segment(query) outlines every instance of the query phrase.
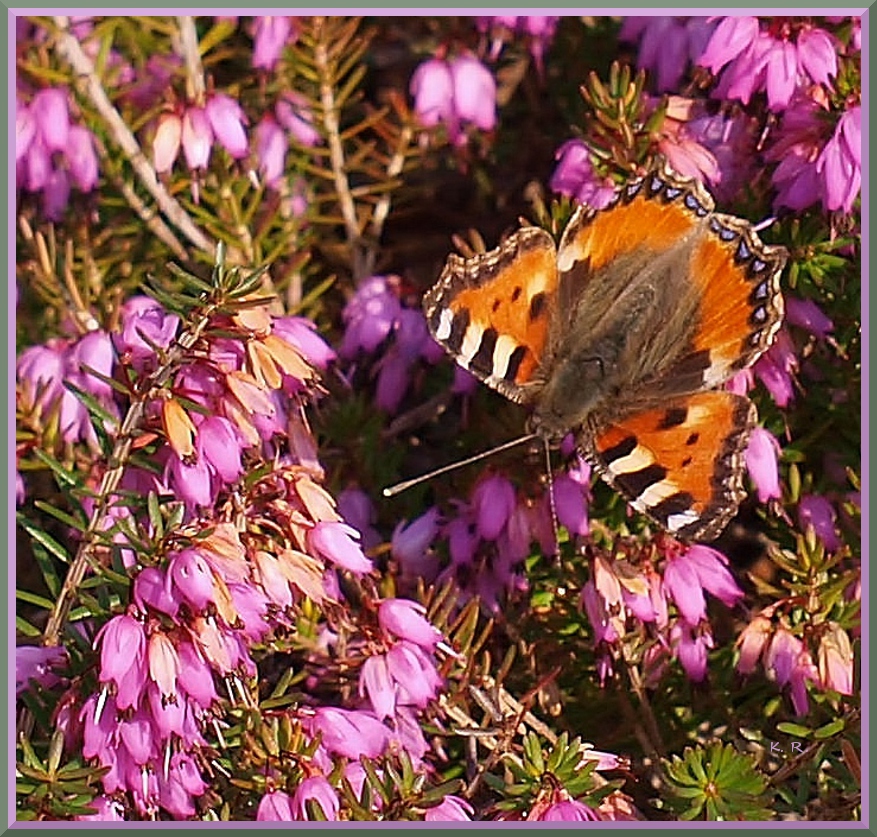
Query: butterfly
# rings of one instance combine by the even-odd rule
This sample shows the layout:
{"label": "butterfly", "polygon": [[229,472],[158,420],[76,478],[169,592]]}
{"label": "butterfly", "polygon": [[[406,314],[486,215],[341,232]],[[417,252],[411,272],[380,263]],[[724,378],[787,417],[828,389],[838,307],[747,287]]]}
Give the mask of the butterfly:
{"label": "butterfly", "polygon": [[548,231],[531,225],[520,228],[495,249],[468,259],[451,253],[436,284],[424,296],[423,307],[431,334],[461,365],[510,400],[530,407],[533,432],[552,441],[574,431],[579,452],[635,508],[681,540],[711,540],[724,529],[744,497],[745,449],[757,416],[750,399],[719,388],[735,373],[753,364],[770,346],[781,325],[784,309],[779,280],[788,255],[784,247],[764,245],[748,220],[715,212],[713,199],[699,182],[679,176],[660,157],[644,175],[625,183],[610,206],[597,210],[579,204],[556,245]]}

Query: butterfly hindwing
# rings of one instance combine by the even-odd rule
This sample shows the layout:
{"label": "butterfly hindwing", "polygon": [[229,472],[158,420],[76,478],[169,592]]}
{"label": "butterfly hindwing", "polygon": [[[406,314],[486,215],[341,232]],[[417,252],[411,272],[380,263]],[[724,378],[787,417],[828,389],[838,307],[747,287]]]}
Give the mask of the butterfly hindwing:
{"label": "butterfly hindwing", "polygon": [[556,250],[552,237],[542,228],[524,227],[513,234],[499,247],[489,252],[466,259],[451,253],[437,284],[424,297],[424,309],[429,328],[435,339],[451,353],[459,364],[512,400],[522,402],[530,400],[534,392],[528,385],[539,367],[548,336],[550,313],[557,287],[557,269]]}
{"label": "butterfly hindwing", "polygon": [[743,496],[744,452],[755,417],[754,405],[747,398],[723,391],[709,391],[689,395],[615,421],[593,420],[590,431],[582,434],[580,441],[583,451],[608,483],[624,495],[635,509],[650,516],[672,534],[685,539],[708,539],[717,535],[735,512]]}

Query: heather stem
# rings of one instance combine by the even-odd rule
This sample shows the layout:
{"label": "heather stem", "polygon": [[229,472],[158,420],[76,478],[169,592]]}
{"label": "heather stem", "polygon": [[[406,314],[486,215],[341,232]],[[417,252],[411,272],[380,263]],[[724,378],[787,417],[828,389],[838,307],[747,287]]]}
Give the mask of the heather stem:
{"label": "heather stem", "polygon": [[204,72],[199,49],[199,43],[193,16],[177,16],[180,35],[180,50],[185,63],[187,96],[189,101],[199,106],[203,106],[205,98],[205,87]]}
{"label": "heather stem", "polygon": [[93,62],[84,52],[76,38],[70,31],[70,19],[65,16],[55,16],[55,21],[60,30],[57,41],[57,48],[60,55],[67,60],[76,74],[84,83],[87,95],[105,122],[110,132],[126,156],[145,187],[156,201],[160,210],[185,236],[197,248],[212,257],[214,250],[213,245],[195,224],[182,207],[169,193],[159,180],[154,169],[143,153],[136,139],[108,97],[95,72]]}
{"label": "heather stem", "polygon": [[325,19],[320,17],[314,19],[315,41],[315,63],[320,75],[320,92],[323,125],[326,133],[335,185],[349,245],[351,249],[353,274],[356,281],[369,274],[361,247],[361,232],[355,205],[346,172],[346,160],[340,134],[338,111],[332,83],[333,75],[328,49],[324,39]]}

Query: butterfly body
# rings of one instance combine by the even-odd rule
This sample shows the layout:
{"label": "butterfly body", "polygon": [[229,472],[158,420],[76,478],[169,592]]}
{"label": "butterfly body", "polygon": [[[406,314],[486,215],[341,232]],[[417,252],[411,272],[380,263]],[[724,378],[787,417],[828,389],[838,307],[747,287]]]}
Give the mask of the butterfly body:
{"label": "butterfly body", "polygon": [[601,211],[578,206],[557,245],[545,230],[524,226],[495,250],[467,259],[451,254],[440,279],[423,300],[431,333],[463,366],[510,399],[530,407],[533,429],[552,440],[574,431],[583,454],[633,505],[677,536],[691,539],[715,536],[734,513],[743,495],[742,454],[756,415],[750,400],[715,388],[752,362],[770,345],[783,317],[778,278],[786,258],[783,248],[764,246],[747,221],[713,212],[712,199],[698,183],[683,179],[663,166],[626,185],[615,204]]}

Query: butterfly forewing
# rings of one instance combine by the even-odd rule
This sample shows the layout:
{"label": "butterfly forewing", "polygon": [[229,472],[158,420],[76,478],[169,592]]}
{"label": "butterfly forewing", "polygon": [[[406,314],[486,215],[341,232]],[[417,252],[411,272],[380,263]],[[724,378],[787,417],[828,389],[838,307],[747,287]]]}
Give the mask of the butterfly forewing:
{"label": "butterfly forewing", "polygon": [[552,237],[542,228],[525,227],[515,233],[496,249],[469,259],[450,254],[438,283],[424,297],[424,310],[431,333],[455,358],[458,363],[510,399],[521,402],[532,400],[534,388],[526,386],[534,379],[548,335],[548,303],[557,290],[556,251]]}

